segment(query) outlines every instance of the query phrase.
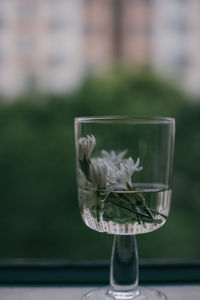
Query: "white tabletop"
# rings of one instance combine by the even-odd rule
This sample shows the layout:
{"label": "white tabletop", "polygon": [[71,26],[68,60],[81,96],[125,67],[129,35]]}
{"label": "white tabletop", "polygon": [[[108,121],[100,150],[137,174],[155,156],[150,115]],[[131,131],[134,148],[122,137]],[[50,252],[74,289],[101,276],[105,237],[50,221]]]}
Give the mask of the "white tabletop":
{"label": "white tabletop", "polygon": [[[82,294],[83,295],[92,288],[86,287],[28,287],[0,287],[0,300],[73,300],[80,299]],[[187,285],[189,286],[184,285],[178,286],[163,286],[155,287],[166,294],[169,300],[200,300],[200,285]]]}

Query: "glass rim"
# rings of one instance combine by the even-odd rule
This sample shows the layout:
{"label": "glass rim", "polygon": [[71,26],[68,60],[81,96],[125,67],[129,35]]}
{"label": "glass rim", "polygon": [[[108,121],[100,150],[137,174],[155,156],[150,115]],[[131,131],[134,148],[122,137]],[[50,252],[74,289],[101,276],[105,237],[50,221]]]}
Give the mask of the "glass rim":
{"label": "glass rim", "polygon": [[120,123],[122,122],[132,124],[166,124],[175,123],[175,118],[162,116],[144,116],[124,115],[109,115],[107,116],[88,116],[78,117],[74,118],[76,124],[77,123]]}

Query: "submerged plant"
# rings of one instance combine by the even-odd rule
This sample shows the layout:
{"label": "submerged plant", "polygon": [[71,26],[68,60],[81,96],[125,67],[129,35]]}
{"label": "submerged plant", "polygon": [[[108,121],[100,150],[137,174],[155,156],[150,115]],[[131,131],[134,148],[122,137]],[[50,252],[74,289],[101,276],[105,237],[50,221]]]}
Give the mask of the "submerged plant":
{"label": "submerged plant", "polygon": [[124,224],[132,223],[136,221],[141,224],[149,223],[158,224],[162,222],[162,219],[158,216],[164,216],[149,208],[148,207],[145,199],[142,193],[137,191],[132,179],[134,173],[142,171],[143,167],[140,164],[140,160],[138,157],[135,163],[131,157],[125,158],[127,150],[117,153],[113,150],[109,152],[104,150],[101,151],[101,155],[98,158],[90,157],[96,145],[96,138],[92,135],[88,135],[85,137],[81,137],[78,142],[79,177],[80,185],[83,189],[88,189],[93,190],[92,199],[82,199],[83,201],[87,201],[90,203],[89,207],[90,213],[97,219],[98,223],[102,218],[107,221],[113,221],[117,223]]}

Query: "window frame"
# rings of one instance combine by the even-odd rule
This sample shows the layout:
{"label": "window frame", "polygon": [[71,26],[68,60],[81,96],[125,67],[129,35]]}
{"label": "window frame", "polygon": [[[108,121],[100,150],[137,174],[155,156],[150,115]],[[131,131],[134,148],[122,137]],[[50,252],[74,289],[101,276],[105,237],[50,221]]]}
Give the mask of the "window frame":
{"label": "window frame", "polygon": [[[105,285],[109,283],[109,262],[105,261],[97,262],[78,262],[56,261],[19,261],[16,260],[12,261],[4,261],[0,262],[0,286],[15,285],[66,285],[74,286],[78,285]],[[139,266],[140,270],[140,283],[144,285],[160,285],[173,284],[171,285],[180,284],[200,284],[200,261],[190,261],[186,262],[170,261],[142,261]]]}

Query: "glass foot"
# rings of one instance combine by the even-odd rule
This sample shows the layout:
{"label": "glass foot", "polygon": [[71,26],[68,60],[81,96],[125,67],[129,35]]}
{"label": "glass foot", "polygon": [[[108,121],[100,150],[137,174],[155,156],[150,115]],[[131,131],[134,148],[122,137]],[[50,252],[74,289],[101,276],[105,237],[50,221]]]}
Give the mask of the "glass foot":
{"label": "glass foot", "polygon": [[114,292],[109,290],[109,287],[105,287],[103,288],[97,288],[92,290],[86,294],[82,297],[82,300],[110,300],[114,299],[119,300],[167,300],[167,297],[161,292],[155,289],[151,288],[149,288],[139,287],[136,291],[132,292]]}

